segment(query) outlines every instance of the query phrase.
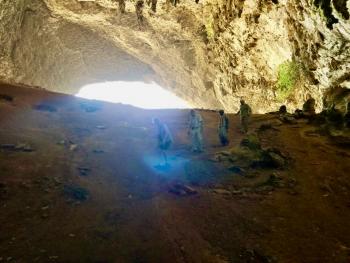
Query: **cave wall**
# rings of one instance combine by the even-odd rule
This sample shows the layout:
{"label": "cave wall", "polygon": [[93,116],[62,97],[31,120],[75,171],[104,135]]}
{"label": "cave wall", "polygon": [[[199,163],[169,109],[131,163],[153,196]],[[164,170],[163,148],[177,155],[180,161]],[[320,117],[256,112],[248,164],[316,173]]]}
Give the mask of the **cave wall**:
{"label": "cave wall", "polygon": [[[138,28],[133,2],[127,2],[127,12],[123,15],[119,14],[116,2],[109,0],[1,0],[0,5],[0,33],[1,37],[0,64],[0,80],[23,83],[68,93],[75,93],[85,84],[110,80],[136,80],[155,81],[186,100],[194,106],[208,108],[222,108],[231,112],[237,111],[240,97],[252,105],[254,111],[260,113],[275,110],[284,102],[291,111],[300,106],[309,95],[316,98],[318,110],[322,109],[324,100],[334,97],[333,90],[337,91],[337,103],[342,104],[348,98],[350,57],[350,30],[349,17],[350,1],[338,0],[208,0],[196,5],[193,1],[185,0],[176,9],[166,1],[159,1],[157,15],[145,8],[146,23],[142,29]],[[294,61],[300,68],[298,78],[288,95],[282,99],[278,97],[279,67],[287,61]]]}
{"label": "cave wall", "polygon": [[338,105],[340,109],[344,109],[345,102],[350,100],[349,94],[350,84],[350,22],[349,17],[350,1],[338,0],[316,0],[312,1],[302,0],[295,0],[288,5],[289,11],[290,36],[289,40],[293,43],[293,53],[306,67],[310,75],[310,82],[318,89],[319,93],[318,100],[321,105],[322,101],[333,100],[337,95],[332,91],[342,89],[343,98],[338,97],[334,103]]}
{"label": "cave wall", "polygon": [[212,14],[212,18],[211,26],[213,29],[213,35],[209,45],[211,50],[210,55],[213,59],[217,70],[215,82],[215,91],[218,98],[226,105],[226,109],[232,111],[238,110],[239,101],[241,97],[254,106],[255,110],[259,112],[265,112],[273,109],[277,107],[276,103],[273,99],[275,95],[273,87],[276,80],[277,67],[283,62],[292,58],[292,48],[291,44],[288,40],[288,31],[287,27],[284,23],[288,16],[285,6],[275,4],[269,1],[239,0],[225,1],[219,0],[210,4],[208,12]]}
{"label": "cave wall", "polygon": [[[295,0],[218,0],[210,4],[208,13],[211,13],[213,18],[210,24],[213,30],[213,36],[210,44],[212,55],[216,64],[217,72],[217,77],[215,81],[215,89],[219,97],[223,100],[223,104],[235,109],[237,104],[238,96],[244,98],[255,107],[258,112],[264,112],[275,109],[282,103],[286,104],[291,110],[302,106],[303,102],[310,96],[316,98],[318,111],[322,109],[324,96],[336,86],[341,86],[346,89],[350,89],[349,80],[350,55],[349,42],[350,23],[348,13],[350,1],[329,1],[327,6],[319,1]],[[278,67],[285,61],[295,61],[301,67],[299,79],[290,95],[282,101],[277,98]],[[236,101],[235,105],[229,104],[232,100]],[[341,14],[336,10],[341,10]]]}

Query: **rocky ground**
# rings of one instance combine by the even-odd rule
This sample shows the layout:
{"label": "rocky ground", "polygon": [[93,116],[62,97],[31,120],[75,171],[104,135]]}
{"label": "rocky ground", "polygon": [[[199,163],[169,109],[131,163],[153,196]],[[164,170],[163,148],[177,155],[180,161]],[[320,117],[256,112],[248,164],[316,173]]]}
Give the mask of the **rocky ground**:
{"label": "rocky ground", "polygon": [[[189,150],[186,128],[188,112],[184,110],[167,110],[157,111],[143,110],[119,104],[100,103],[48,92],[43,90],[9,86],[2,84],[0,91],[0,262],[222,262],[350,262],[350,213],[349,184],[350,154],[348,137],[343,135],[331,138],[319,132],[319,127],[301,119],[286,123],[280,121],[276,115],[255,115],[252,120],[250,136],[244,137],[239,133],[238,116],[230,115],[230,146],[223,148],[219,146],[216,132],[217,112],[201,111],[205,124],[205,153],[193,155]],[[160,155],[156,148],[155,135],[151,122],[154,115],[164,120],[174,134],[175,143],[169,154],[171,167],[162,166]]]}

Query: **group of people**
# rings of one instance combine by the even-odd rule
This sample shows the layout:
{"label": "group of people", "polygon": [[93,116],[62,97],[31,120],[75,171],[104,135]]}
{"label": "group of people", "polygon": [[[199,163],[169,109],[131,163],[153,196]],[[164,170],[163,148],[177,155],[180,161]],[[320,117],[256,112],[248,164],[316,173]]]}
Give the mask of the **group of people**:
{"label": "group of people", "polygon": [[350,128],[350,104],[349,100],[346,104],[345,114],[343,111],[343,113],[338,109],[336,109],[336,105],[333,103],[328,103],[324,101],[324,108],[320,114],[316,114],[315,106],[316,102],[314,98],[309,97],[303,105],[302,110],[299,109],[295,110],[294,114],[290,114],[288,113],[285,105],[282,105],[279,110],[280,117],[284,120],[288,120],[288,117],[299,118],[305,118],[312,122],[314,121],[318,123],[326,123],[331,124],[340,128],[344,127],[346,128]]}
{"label": "group of people", "polygon": [[[312,121],[317,116],[322,116],[324,115],[332,121],[332,119],[340,119],[343,126],[350,129],[350,102],[347,103],[345,116],[336,110],[334,106],[324,111],[320,114],[316,115],[315,106],[315,100],[311,96],[304,104],[302,110],[296,110],[294,114],[289,114],[285,105],[282,105],[279,110],[280,118],[288,120],[288,117],[301,118],[306,118]],[[199,112],[191,109],[188,128],[188,135],[190,136],[193,152],[203,152],[203,120]],[[164,157],[166,163],[167,163],[167,159],[165,151],[169,149],[173,142],[173,138],[169,129],[166,124],[162,122],[158,119],[154,119],[154,124],[156,125],[158,134],[158,146]],[[218,128],[218,134],[219,140],[222,146],[227,146],[229,143],[228,135],[229,129],[229,120],[223,109],[219,111]],[[241,128],[242,133],[248,133],[248,128],[249,120],[252,113],[251,107],[242,99],[240,102],[240,108],[239,112]],[[339,118],[335,117],[339,115]]]}
{"label": "group of people", "polygon": [[[193,152],[199,153],[203,151],[203,121],[202,117],[199,112],[192,109],[190,112],[188,130],[188,135],[190,136],[192,147]],[[166,165],[167,163],[167,157],[165,151],[169,149],[173,142],[173,138],[169,129],[168,126],[157,118],[156,117],[153,121],[157,129],[158,148],[160,149],[164,158]],[[229,120],[223,109],[219,111],[218,131],[218,135],[220,142],[222,146],[227,146],[229,143],[228,135],[229,129]],[[238,113],[240,116],[241,130],[244,134],[248,132],[248,127],[249,119],[252,113],[250,106],[246,104],[244,100],[240,100],[240,109]]]}
{"label": "group of people", "polygon": [[[138,22],[139,26],[141,27],[144,21],[143,11],[145,4],[144,0],[136,0],[135,5],[135,9]],[[124,14],[125,12],[126,5],[125,0],[116,0],[114,1],[118,2],[120,14]],[[157,5],[157,0],[146,0],[146,2],[153,12],[156,13]],[[174,6],[176,7],[180,0],[170,0],[170,3]],[[198,5],[199,1],[200,0],[196,0],[195,1]]]}

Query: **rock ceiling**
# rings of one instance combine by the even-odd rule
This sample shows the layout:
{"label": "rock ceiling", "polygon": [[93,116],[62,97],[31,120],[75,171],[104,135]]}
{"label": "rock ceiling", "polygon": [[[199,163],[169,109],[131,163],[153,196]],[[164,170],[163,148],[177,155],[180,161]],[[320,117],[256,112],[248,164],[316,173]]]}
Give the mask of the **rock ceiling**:
{"label": "rock ceiling", "polygon": [[[133,2],[126,1],[126,14],[119,14],[117,1],[108,0],[82,1],[74,0],[1,0],[0,5],[0,33],[1,37],[0,64],[0,80],[37,86],[57,91],[74,94],[85,84],[110,80],[145,81],[155,81],[197,107],[212,108],[222,108],[232,112],[237,110],[239,98],[244,98],[252,105],[255,112],[265,112],[274,110],[283,102],[291,109],[299,107],[308,96],[315,96],[319,110],[326,95],[331,97],[336,89],[341,101],[345,100],[350,86],[350,24],[349,17],[350,1],[324,0],[208,0],[197,4],[188,0],[182,1],[176,8],[167,2],[159,1],[156,15],[146,6],[144,10],[145,22],[142,28],[138,26]],[[298,72],[297,81],[283,98],[279,97],[279,70],[286,61],[297,65]]]}

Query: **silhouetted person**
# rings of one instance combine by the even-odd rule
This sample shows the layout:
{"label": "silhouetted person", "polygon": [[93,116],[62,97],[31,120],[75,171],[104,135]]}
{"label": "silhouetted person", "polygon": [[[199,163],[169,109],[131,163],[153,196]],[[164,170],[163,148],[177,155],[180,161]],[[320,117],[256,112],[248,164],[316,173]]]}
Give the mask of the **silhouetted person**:
{"label": "silhouetted person", "polygon": [[168,163],[167,156],[165,151],[169,149],[172,144],[173,140],[172,136],[166,124],[162,123],[158,118],[155,118],[153,121],[157,129],[158,148],[160,149],[162,154],[164,158],[165,164],[166,166],[170,165]]}
{"label": "silhouetted person", "polygon": [[178,3],[179,5],[180,1],[181,0],[171,0],[171,4],[172,3],[174,7],[176,7]]}
{"label": "silhouetted person", "polygon": [[143,14],[144,2],[143,0],[137,0],[137,1],[135,5],[136,13],[139,26],[141,28],[143,24],[144,18]]}
{"label": "silhouetted person", "polygon": [[282,114],[286,114],[287,113],[287,109],[285,105],[282,105],[281,107],[280,105],[279,112],[277,113]]}
{"label": "silhouetted person", "polygon": [[202,134],[203,130],[203,122],[202,118],[200,114],[194,110],[191,110],[190,113],[189,130],[188,132],[191,137],[192,147],[192,151],[195,152],[202,152],[203,150],[203,142],[202,144],[203,138]]}
{"label": "silhouetted person", "polygon": [[158,0],[151,0],[151,10],[155,13],[156,13],[157,1]]}
{"label": "silhouetted person", "polygon": [[346,128],[350,128],[350,102],[348,102],[346,106],[346,112],[344,116],[344,125]]}
{"label": "silhouetted person", "polygon": [[119,5],[119,9],[120,13],[124,14],[125,12],[126,5],[125,4],[125,0],[120,0],[118,1]]}
{"label": "silhouetted person", "polygon": [[252,111],[249,105],[245,103],[244,99],[240,100],[240,111],[239,109],[240,118],[241,128],[243,133],[247,133],[248,131],[248,126],[250,117],[252,113]]}
{"label": "silhouetted person", "polygon": [[315,99],[311,97],[303,104],[303,114],[307,116],[310,116],[315,115]]}
{"label": "silhouetted person", "polygon": [[229,144],[228,136],[229,120],[225,113],[224,114],[224,110],[220,110],[219,113],[219,118],[218,133],[220,141],[223,146],[225,146]]}

